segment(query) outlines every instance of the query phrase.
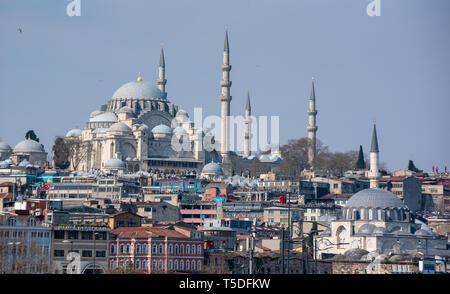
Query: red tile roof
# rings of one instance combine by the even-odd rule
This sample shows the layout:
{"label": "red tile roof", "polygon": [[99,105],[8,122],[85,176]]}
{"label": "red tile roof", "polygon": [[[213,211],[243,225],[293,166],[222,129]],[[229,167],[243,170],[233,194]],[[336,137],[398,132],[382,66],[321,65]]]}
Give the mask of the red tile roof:
{"label": "red tile roof", "polygon": [[183,228],[174,226],[173,229],[166,227],[123,227],[115,229],[111,232],[114,234],[120,239],[142,238],[161,237],[165,237],[179,239],[190,239],[189,234],[183,233],[182,230],[186,230],[188,231],[193,230],[188,228]]}

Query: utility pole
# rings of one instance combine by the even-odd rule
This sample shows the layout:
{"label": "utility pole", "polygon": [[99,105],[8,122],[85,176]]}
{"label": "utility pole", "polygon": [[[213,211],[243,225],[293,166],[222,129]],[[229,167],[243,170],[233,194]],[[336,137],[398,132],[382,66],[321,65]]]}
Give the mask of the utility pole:
{"label": "utility pole", "polygon": [[284,227],[284,223],[282,223],[281,226],[281,249],[280,247],[282,261],[281,268],[281,274],[285,274],[285,258],[284,254],[285,254],[284,234],[285,232]]}
{"label": "utility pole", "polygon": [[290,200],[290,192],[287,193],[288,203],[288,233],[287,240],[288,238],[287,245],[287,273],[290,273],[290,258],[289,253],[290,253],[291,235],[291,219]]}
{"label": "utility pole", "polygon": [[250,241],[249,255],[249,274],[254,274],[254,253],[255,237],[256,227],[255,229],[256,219],[257,218],[253,219],[253,224],[252,224]]}

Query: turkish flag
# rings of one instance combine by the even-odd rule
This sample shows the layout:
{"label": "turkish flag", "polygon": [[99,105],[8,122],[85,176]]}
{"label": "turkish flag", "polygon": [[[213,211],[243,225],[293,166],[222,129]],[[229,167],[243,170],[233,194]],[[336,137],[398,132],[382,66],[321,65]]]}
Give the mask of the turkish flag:
{"label": "turkish flag", "polygon": [[43,188],[47,190],[48,189],[50,189],[50,185],[48,184],[44,185]]}

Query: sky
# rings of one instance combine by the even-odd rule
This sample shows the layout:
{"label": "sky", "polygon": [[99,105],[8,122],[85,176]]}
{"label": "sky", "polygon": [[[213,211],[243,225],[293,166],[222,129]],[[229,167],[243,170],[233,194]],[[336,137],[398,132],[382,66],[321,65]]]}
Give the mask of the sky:
{"label": "sky", "polygon": [[164,45],[168,99],[192,115],[195,107],[203,107],[203,116],[220,114],[220,87],[223,44],[226,25],[229,31],[232,88],[231,115],[243,115],[247,90],[250,90],[253,116],[280,116],[280,144],[306,136],[308,102],[311,86],[311,77],[315,76],[318,138],[334,152],[357,150],[361,144],[365,153],[369,152],[373,120],[376,120],[381,162],[390,170],[406,169],[410,158],[418,168],[429,171],[436,165],[442,171],[446,164],[450,169],[450,0],[381,0],[381,16],[368,16],[366,10],[369,0],[152,0],[81,0],[81,15],[69,17],[66,12],[69,0],[0,0],[0,138],[12,147],[22,140],[28,130],[33,129],[49,153],[56,136],[64,136],[72,127],[84,128],[90,113],[107,102],[120,86],[137,78],[141,70],[143,80],[156,82],[161,44]]}

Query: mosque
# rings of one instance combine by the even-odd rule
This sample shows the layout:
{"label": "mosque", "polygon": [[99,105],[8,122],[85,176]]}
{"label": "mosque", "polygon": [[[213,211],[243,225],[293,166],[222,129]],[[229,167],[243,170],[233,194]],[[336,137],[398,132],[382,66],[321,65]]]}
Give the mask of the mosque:
{"label": "mosque", "polygon": [[436,236],[429,227],[414,218],[409,208],[394,193],[377,187],[380,175],[378,170],[379,154],[378,142],[375,124],[374,124],[370,154],[370,188],[361,191],[352,196],[343,208],[341,217],[337,221],[332,221],[330,227],[318,235],[316,248],[319,259],[328,254],[342,254],[351,249],[361,249],[379,254],[409,254],[413,255],[420,253],[427,255],[439,255],[447,250],[447,238],[442,236]]}
{"label": "mosque", "polygon": [[[135,172],[140,170],[151,171],[180,172],[178,171],[200,174],[205,164],[212,163],[204,173],[210,175],[212,170],[217,171],[217,175],[224,175],[229,176],[235,173],[242,173],[242,170],[251,168],[254,157],[250,154],[250,119],[251,113],[250,98],[248,93],[245,114],[245,121],[244,156],[239,156],[231,151],[228,144],[229,138],[229,131],[226,117],[230,115],[231,89],[230,72],[231,68],[229,54],[228,31],[226,31],[223,58],[220,102],[221,106],[221,141],[216,141],[209,129],[197,129],[185,111],[169,101],[166,90],[165,65],[165,58],[163,48],[161,48],[160,59],[156,84],[143,80],[140,72],[136,81],[131,81],[118,88],[107,103],[91,113],[84,129],[73,129],[68,131],[64,140],[68,142],[79,142],[72,157],[70,169],[88,171],[94,169],[99,169],[107,171],[120,171]],[[277,164],[281,160],[280,156],[266,156],[260,161]],[[205,141],[215,148],[208,150],[202,146]],[[235,164],[242,161],[243,165]]]}

